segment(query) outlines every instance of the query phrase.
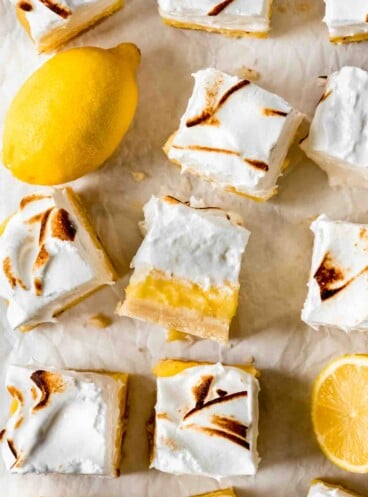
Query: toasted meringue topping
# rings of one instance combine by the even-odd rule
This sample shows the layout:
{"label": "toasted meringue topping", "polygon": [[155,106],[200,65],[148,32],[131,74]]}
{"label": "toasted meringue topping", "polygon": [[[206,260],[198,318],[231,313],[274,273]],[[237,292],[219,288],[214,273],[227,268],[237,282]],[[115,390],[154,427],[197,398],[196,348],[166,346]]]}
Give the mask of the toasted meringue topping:
{"label": "toasted meringue topping", "polygon": [[332,221],[325,216],[320,216],[312,225],[312,230],[315,234],[315,239],[308,295],[302,313],[302,319],[316,329],[320,326],[335,326],[347,331],[355,329],[360,330],[368,330],[368,313],[366,302],[368,295],[368,241],[364,234],[368,226],[339,221]]}
{"label": "toasted meringue topping", "polygon": [[292,109],[288,103],[280,97],[269,92],[246,80],[210,68],[194,73],[195,83],[193,93],[181,121],[179,129],[167,146],[168,157],[176,163],[181,164],[182,170],[198,174],[220,185],[254,197],[267,198],[275,192],[277,179],[281,174],[283,163],[292,140],[303,116]]}
{"label": "toasted meringue topping", "polygon": [[13,329],[25,325],[31,325],[51,320],[53,315],[65,305],[102,284],[111,282],[111,277],[103,265],[102,256],[88,235],[86,227],[81,224],[78,213],[70,201],[66,190],[60,190],[48,195],[35,194],[24,198],[20,203],[20,210],[10,218],[0,239],[0,259],[2,263],[0,270],[0,296],[9,301],[8,318]]}
{"label": "toasted meringue topping", "polygon": [[[191,127],[200,124],[207,124],[207,121],[210,121],[230,97],[233,94],[251,83],[247,80],[241,80],[235,84],[227,90],[225,92],[219,99],[213,107],[209,107],[201,111],[200,115],[196,117],[190,118],[186,121],[186,126]],[[220,74],[216,80],[215,86],[217,87],[218,83],[216,82],[223,80]],[[211,92],[209,93],[215,94],[215,90],[206,88],[206,93]],[[216,119],[216,124],[220,123]],[[209,123],[212,124],[212,122]]]}
{"label": "toasted meringue topping", "polygon": [[[221,477],[235,475],[255,474],[258,464],[256,444],[258,432],[258,396],[259,388],[258,381],[251,375],[238,368],[218,364],[195,366],[173,376],[158,378],[157,383],[156,425],[153,458],[151,466],[165,472],[180,474],[204,474],[215,477]],[[217,394],[220,389],[221,395]]]}
{"label": "toasted meringue topping", "polygon": [[277,109],[264,108],[263,110],[263,114],[266,116],[273,117],[285,117],[289,114],[287,113],[289,112],[281,111]]}
{"label": "toasted meringue topping", "polygon": [[54,237],[64,241],[74,241],[76,233],[76,230],[72,222],[68,213],[65,209],[53,209],[50,215],[51,231],[51,235]]}
{"label": "toasted meringue topping", "polygon": [[51,197],[50,195],[40,194],[31,194],[31,195],[24,196],[20,202],[20,210],[22,210],[30,204],[30,203],[39,201],[41,200],[50,199]]}
{"label": "toasted meringue topping", "polygon": [[249,237],[249,232],[243,227],[233,223],[221,209],[198,209],[182,203],[171,197],[160,199],[153,196],[144,209],[147,233],[132,263],[136,270],[137,278],[143,278],[153,269],[162,271],[169,276],[190,280],[206,288],[212,285],[219,286],[229,283],[238,284],[238,279],[242,255]]}
{"label": "toasted meringue topping", "polygon": [[110,8],[116,5],[116,0],[32,0],[32,2],[27,0],[10,0],[14,5],[22,10],[24,14],[28,24],[31,36],[37,45],[50,42],[57,42],[58,37],[65,37],[68,32],[75,32],[89,24],[92,20],[97,18]]}
{"label": "toasted meringue topping", "polygon": [[368,27],[367,20],[368,8],[366,0],[355,0],[352,2],[348,2],[345,0],[325,0],[326,10],[324,21],[327,24],[331,38],[350,38],[360,34],[368,33]]}
{"label": "toasted meringue topping", "polygon": [[223,1],[213,7],[208,13],[209,16],[216,16],[219,14],[231,4],[234,0],[223,0]]}
{"label": "toasted meringue topping", "polygon": [[13,290],[17,285],[23,289],[23,290],[27,290],[27,287],[21,279],[15,276],[14,275],[12,269],[12,262],[10,257],[5,257],[3,261],[3,272],[9,283],[9,284]]}
{"label": "toasted meringue topping", "polygon": [[29,12],[33,10],[32,4],[24,0],[21,0],[17,5],[18,8],[26,12]]}
{"label": "toasted meringue topping", "polygon": [[345,67],[330,76],[327,81],[325,91],[321,98],[316,110],[311,126],[309,136],[301,143],[301,147],[307,155],[321,167],[328,175],[331,186],[368,187],[368,146],[367,142],[368,126],[368,111],[366,103],[368,95],[368,72],[356,67]]}
{"label": "toasted meringue topping", "polygon": [[[121,382],[108,375],[85,372],[37,370],[27,367],[9,366],[6,381],[9,392],[18,402],[15,412],[11,415],[2,438],[1,448],[5,464],[8,470],[15,473],[46,473],[51,472],[108,475],[113,475],[115,470],[116,436],[120,419],[120,396]],[[23,401],[19,402],[20,395]]]}
{"label": "toasted meringue topping", "polygon": [[68,18],[72,13],[72,11],[67,7],[51,0],[40,0],[43,4],[53,12],[58,15],[64,19]]}
{"label": "toasted meringue topping", "polygon": [[37,370],[32,373],[30,377],[33,382],[41,393],[41,396],[37,404],[33,406],[33,411],[35,411],[46,407],[49,401],[51,395],[57,393],[62,393],[65,389],[65,385],[61,375],[42,370]]}
{"label": "toasted meringue topping", "polygon": [[50,259],[50,255],[47,250],[45,246],[46,245],[41,245],[41,247],[38,253],[33,266],[33,271],[35,272],[40,269],[41,269],[48,263]]}
{"label": "toasted meringue topping", "polygon": [[331,255],[330,252],[327,252],[322,261],[314,276],[315,279],[320,287],[321,299],[325,300],[329,298],[339,291],[341,287],[336,289],[336,284],[344,280],[344,275],[342,269],[335,264]]}
{"label": "toasted meringue topping", "polygon": [[167,19],[182,23],[211,28],[223,29],[253,33],[266,33],[269,31],[272,0],[206,0],[199,2],[196,0],[158,0],[159,8],[161,16]]}

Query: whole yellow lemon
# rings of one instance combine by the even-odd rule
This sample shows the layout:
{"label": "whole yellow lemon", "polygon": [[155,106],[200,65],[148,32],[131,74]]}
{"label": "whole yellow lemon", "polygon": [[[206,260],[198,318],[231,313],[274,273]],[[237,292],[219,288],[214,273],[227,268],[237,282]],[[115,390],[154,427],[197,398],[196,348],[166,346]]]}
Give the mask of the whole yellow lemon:
{"label": "whole yellow lemon", "polygon": [[98,168],[114,152],[128,129],[136,111],[138,92],[135,76],[140,57],[139,49],[134,44],[124,43],[108,50],[94,47],[86,47],[71,49],[60,53],[50,59],[34,73],[23,85],[12,102],[6,116],[3,140],[3,163],[19,179],[28,183],[44,185],[55,185],[76,179]]}

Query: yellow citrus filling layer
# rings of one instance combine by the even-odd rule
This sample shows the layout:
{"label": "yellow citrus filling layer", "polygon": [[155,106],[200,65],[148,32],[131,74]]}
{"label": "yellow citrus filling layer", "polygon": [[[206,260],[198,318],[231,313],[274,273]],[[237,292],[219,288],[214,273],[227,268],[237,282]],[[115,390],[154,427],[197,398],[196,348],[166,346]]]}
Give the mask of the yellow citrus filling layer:
{"label": "yellow citrus filling layer", "polygon": [[127,298],[147,300],[153,301],[158,304],[174,308],[187,308],[198,312],[205,316],[216,318],[222,320],[231,320],[236,312],[238,297],[238,286],[227,285],[221,288],[215,287],[206,290],[197,284],[184,280],[170,278],[166,278],[163,274],[157,271],[152,271],[144,280],[137,282],[131,282],[128,286],[126,292]]}
{"label": "yellow citrus filling layer", "polygon": [[[209,362],[189,361],[184,361],[172,359],[164,359],[166,360],[161,360],[155,365],[153,369],[153,373],[158,377],[168,377],[176,375],[189,368],[195,367],[203,365],[209,365],[214,364]],[[250,365],[232,365],[232,366],[240,369],[256,377],[259,377],[259,372],[254,366]]]}
{"label": "yellow citrus filling layer", "polygon": [[236,497],[236,495],[233,489],[231,488],[226,488],[228,489],[224,489],[210,492],[198,495],[192,497]]}

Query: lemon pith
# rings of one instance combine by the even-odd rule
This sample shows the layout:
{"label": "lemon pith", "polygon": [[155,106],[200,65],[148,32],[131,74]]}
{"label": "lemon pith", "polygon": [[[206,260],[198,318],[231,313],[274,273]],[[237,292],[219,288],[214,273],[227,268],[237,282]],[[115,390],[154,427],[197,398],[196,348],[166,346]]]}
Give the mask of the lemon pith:
{"label": "lemon pith", "polygon": [[357,473],[368,473],[368,355],[356,354],[342,356],[328,364],[316,379],[313,390],[312,409],[312,421],[317,440],[326,457],[338,466],[345,470]]}
{"label": "lemon pith", "polygon": [[23,85],[11,104],[6,116],[3,139],[3,162],[19,180],[34,184],[53,185],[68,182],[96,169],[114,152],[127,130],[134,116],[138,98],[138,91],[135,79],[135,74],[140,58],[139,50],[134,44],[124,43],[108,50],[95,47],[76,48],[62,52],[50,59],[34,73]]}

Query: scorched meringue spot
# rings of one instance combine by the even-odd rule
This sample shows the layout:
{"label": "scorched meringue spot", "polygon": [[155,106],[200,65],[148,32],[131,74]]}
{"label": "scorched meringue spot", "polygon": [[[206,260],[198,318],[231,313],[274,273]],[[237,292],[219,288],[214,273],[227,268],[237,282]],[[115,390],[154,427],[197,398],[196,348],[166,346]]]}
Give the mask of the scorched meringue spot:
{"label": "scorched meringue spot", "polygon": [[307,497],[360,497],[354,493],[339,486],[329,484],[319,480],[314,480],[312,483]]}
{"label": "scorched meringue spot", "polygon": [[0,296],[8,301],[7,317],[12,328],[24,330],[31,328],[41,323],[53,321],[54,317],[86,297],[91,293],[104,285],[113,283],[116,278],[115,272],[83,210],[78,198],[70,188],[60,190],[53,190],[47,193],[29,195],[21,200],[19,210],[6,221],[0,231]]}
{"label": "scorched meringue spot", "polygon": [[126,291],[126,299],[118,309],[119,314],[159,324],[182,332],[220,341],[227,341],[231,319],[235,315],[238,301],[239,284],[238,280],[242,258],[250,233],[241,225],[241,221],[237,217],[218,208],[196,208],[168,196],[161,199],[154,197],[144,207],[146,235],[132,263],[134,271]]}
{"label": "scorched meringue spot", "polygon": [[123,6],[124,0],[10,0],[16,7],[18,18],[37,47],[40,52],[47,51],[51,51],[96,23],[106,16],[110,15]]}
{"label": "scorched meringue spot", "polygon": [[331,41],[335,43],[345,43],[364,40],[368,38],[368,6],[366,0],[324,0],[326,5],[326,11],[324,21],[327,25]]}
{"label": "scorched meringue spot", "polygon": [[194,74],[195,83],[193,92],[178,129],[170,138],[163,149],[171,161],[181,166],[182,171],[198,175],[227,190],[259,200],[266,200],[277,192],[277,180],[282,173],[287,153],[303,117],[300,113],[295,110],[282,98],[261,88],[250,81],[226,74],[211,67]]}
{"label": "scorched meringue spot", "polygon": [[316,329],[322,326],[334,326],[347,332],[351,330],[368,331],[368,225],[358,224],[342,221],[333,221],[323,215],[315,220],[311,227],[315,237],[308,293],[302,313],[302,319],[311,326]]}
{"label": "scorched meringue spot", "polygon": [[223,33],[232,36],[243,36],[266,37],[270,29],[270,24],[272,0],[228,0],[224,1],[216,0],[202,0],[199,2],[196,0],[158,0],[160,14],[165,23],[176,27],[203,30]]}
{"label": "scorched meringue spot", "polygon": [[368,72],[356,67],[345,67],[334,73],[328,78],[325,91],[317,107],[311,126],[309,136],[301,143],[301,147],[309,158],[318,164],[328,175],[331,186],[368,187],[368,109],[366,104],[368,96]]}
{"label": "scorched meringue spot", "polygon": [[151,467],[167,473],[180,474],[199,474],[219,478],[238,475],[255,475],[260,460],[257,453],[258,419],[258,401],[259,383],[255,376],[257,372],[253,367],[229,366],[219,364],[208,364],[169,360],[164,360],[156,366],[154,371],[157,377],[157,402],[155,408],[155,428]]}
{"label": "scorched meringue spot", "polygon": [[9,366],[5,382],[7,389],[12,398],[10,419],[1,434],[2,454],[7,470],[13,473],[60,473],[108,476],[118,476],[120,463],[128,376],[123,373],[103,373],[50,370],[37,370],[30,367]]}

